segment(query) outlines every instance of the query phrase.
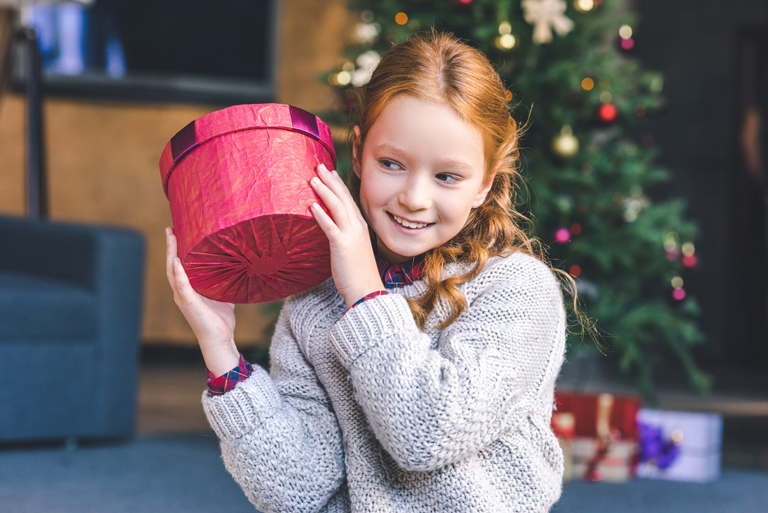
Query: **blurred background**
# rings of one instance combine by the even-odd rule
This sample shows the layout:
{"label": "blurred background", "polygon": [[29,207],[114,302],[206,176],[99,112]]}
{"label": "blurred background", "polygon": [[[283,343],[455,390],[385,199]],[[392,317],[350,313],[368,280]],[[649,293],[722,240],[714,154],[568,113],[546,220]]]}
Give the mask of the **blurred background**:
{"label": "blurred background", "polygon": [[[597,403],[572,413],[577,427],[560,433],[564,441],[602,436],[594,418],[600,393],[616,398],[606,415],[623,407],[623,398],[635,398],[649,410],[706,414],[692,430],[714,429],[711,452],[719,467],[762,473],[768,470],[768,207],[766,116],[768,112],[768,4],[763,0],[567,0],[393,0],[389,1],[229,0],[213,3],[194,0],[42,2],[0,0],[4,63],[0,103],[0,216],[125,229],[144,240],[135,331],[137,366],[128,388],[138,392],[130,429],[114,432],[120,438],[136,436],[145,449],[165,435],[202,436],[204,449],[215,450],[198,402],[206,378],[194,336],[174,304],[164,273],[164,228],[172,223],[158,168],[159,155],[170,138],[195,118],[233,104],[274,102],[291,104],[319,115],[331,125],[343,172],[345,168],[347,115],[354,87],[364,85],[383,52],[392,44],[432,26],[457,33],[487,53],[512,95],[514,118],[529,125],[523,139],[522,173],[533,194],[518,197],[555,264],[573,276],[584,308],[603,333],[603,349],[588,338],[572,337],[559,388]],[[278,304],[238,305],[237,341],[245,354],[263,365]],[[0,452],[0,462],[33,457],[13,444],[55,439],[82,440],[89,436],[6,437],[13,447]],[[0,343],[22,354],[25,340],[0,330]],[[707,477],[725,484],[753,479],[753,474],[719,474]],[[639,431],[614,433],[614,438],[640,444]],[[570,493],[593,495],[575,474]],[[0,253],[24,244],[23,229],[16,244],[0,239]],[[35,45],[39,49],[41,81],[35,86]],[[589,416],[590,433],[580,431],[584,415]],[[21,323],[16,315],[0,323]],[[580,511],[573,501],[564,511]]]}

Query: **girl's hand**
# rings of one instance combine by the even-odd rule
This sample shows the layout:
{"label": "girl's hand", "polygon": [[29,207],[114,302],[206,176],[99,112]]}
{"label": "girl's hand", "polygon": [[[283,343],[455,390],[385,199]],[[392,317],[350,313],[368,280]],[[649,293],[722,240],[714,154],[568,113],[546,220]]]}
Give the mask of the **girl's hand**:
{"label": "girl's hand", "polygon": [[318,168],[318,177],[311,178],[310,183],[332,216],[327,215],[318,204],[313,204],[312,211],[315,219],[328,238],[330,244],[332,273],[337,289],[344,299],[348,307],[370,293],[384,289],[376,264],[367,224],[343,181],[335,171],[331,172],[322,163]]}
{"label": "girl's hand", "polygon": [[220,376],[236,367],[239,362],[239,354],[234,341],[235,316],[234,311],[234,304],[216,301],[202,296],[193,289],[177,254],[177,241],[172,228],[166,228],[167,248],[167,257],[166,266],[167,278],[174,294],[174,300],[189,324],[198,340],[208,370],[216,376]]}

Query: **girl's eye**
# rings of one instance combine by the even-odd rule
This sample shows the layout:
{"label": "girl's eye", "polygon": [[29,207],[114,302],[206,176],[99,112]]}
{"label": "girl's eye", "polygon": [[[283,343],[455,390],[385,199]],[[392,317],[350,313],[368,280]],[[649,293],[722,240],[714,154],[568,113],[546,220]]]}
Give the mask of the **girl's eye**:
{"label": "girl's eye", "polygon": [[388,159],[380,159],[379,162],[385,169],[391,170],[395,170],[402,169],[401,165],[395,161]]}
{"label": "girl's eye", "polygon": [[437,179],[446,183],[453,184],[451,183],[456,183],[459,181],[457,177],[453,175],[445,173],[440,173],[436,175]]}

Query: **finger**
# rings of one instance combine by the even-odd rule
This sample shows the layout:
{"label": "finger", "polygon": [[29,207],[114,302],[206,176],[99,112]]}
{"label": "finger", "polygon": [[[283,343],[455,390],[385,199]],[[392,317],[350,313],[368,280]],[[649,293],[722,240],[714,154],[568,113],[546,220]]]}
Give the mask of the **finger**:
{"label": "finger", "polygon": [[197,293],[190,284],[188,277],[179,258],[175,256],[172,260],[172,269],[176,286],[177,298],[179,305],[182,310],[194,308],[199,300],[199,297]]}
{"label": "finger", "polygon": [[166,275],[170,285],[175,293],[176,283],[173,268],[173,258],[178,256],[177,253],[177,245],[176,238],[171,228],[167,227],[165,230],[166,236]]}
{"label": "finger", "polygon": [[311,206],[312,213],[316,221],[328,238],[329,240],[338,235],[339,229],[332,218],[322,209],[318,203],[313,203]]}
{"label": "finger", "polygon": [[313,177],[310,181],[312,187],[330,213],[333,221],[339,228],[343,229],[349,224],[349,213],[345,204],[328,186],[317,177]]}
{"label": "finger", "polygon": [[327,168],[323,163],[318,166],[318,175],[329,188],[344,204],[347,211],[351,217],[355,211],[356,205],[354,200],[346,185],[336,170],[330,171]]}

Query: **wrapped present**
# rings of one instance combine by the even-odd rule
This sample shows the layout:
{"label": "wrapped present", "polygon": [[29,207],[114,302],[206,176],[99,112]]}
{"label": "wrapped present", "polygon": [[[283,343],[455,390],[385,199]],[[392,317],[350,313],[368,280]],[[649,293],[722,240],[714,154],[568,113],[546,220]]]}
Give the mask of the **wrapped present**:
{"label": "wrapped present", "polygon": [[640,432],[640,460],[635,471],[638,477],[694,482],[709,482],[719,478],[720,472],[722,433],[722,419],[718,414],[641,409],[638,414],[638,420]]}
{"label": "wrapped present", "polygon": [[553,412],[551,422],[552,428],[554,433],[557,437],[562,451],[564,464],[563,481],[566,482],[572,480],[574,476],[573,465],[573,450],[571,441],[574,437],[575,419],[574,414],[567,412]]}
{"label": "wrapped present", "polygon": [[562,438],[562,416],[570,413],[573,417],[572,436],[567,441],[572,459],[572,474],[585,480],[596,481],[601,480],[619,482],[633,477],[638,451],[636,415],[640,407],[640,398],[617,396],[606,394],[584,394],[564,392],[557,392],[556,397],[556,411],[553,415],[553,431]]}
{"label": "wrapped present", "polygon": [[330,130],[318,117],[295,107],[279,104],[235,105],[209,114],[190,123],[168,142],[161,155],[160,168],[164,189],[169,202],[178,244],[178,253],[192,285],[200,294],[213,299],[237,303],[255,303],[283,298],[314,286],[331,276],[328,240],[310,212],[312,202],[322,203],[308,184],[320,162],[334,170],[336,161]]}

